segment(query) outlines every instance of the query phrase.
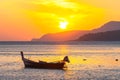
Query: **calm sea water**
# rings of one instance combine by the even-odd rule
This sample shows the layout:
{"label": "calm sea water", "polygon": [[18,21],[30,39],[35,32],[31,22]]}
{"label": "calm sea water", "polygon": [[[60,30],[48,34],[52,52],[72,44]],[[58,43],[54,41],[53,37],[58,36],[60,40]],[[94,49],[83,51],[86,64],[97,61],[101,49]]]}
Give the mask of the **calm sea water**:
{"label": "calm sea water", "polygon": [[[120,42],[79,42],[59,43],[49,43],[31,42],[0,42],[0,80],[74,80],[72,79],[77,80],[120,80]],[[67,63],[68,69],[66,70],[60,70],[40,69],[24,69],[24,66],[22,60],[21,61],[20,51],[24,51],[25,57],[36,61],[40,60],[44,60],[49,62],[53,61],[62,60],[64,56],[68,55],[71,62],[68,65]],[[118,61],[115,60],[118,59]]]}

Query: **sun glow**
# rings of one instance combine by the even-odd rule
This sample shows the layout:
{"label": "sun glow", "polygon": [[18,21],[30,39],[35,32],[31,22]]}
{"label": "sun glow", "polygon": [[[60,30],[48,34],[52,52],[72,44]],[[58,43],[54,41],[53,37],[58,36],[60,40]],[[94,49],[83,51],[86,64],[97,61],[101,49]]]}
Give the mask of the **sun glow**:
{"label": "sun glow", "polygon": [[62,29],[66,29],[66,28],[68,24],[68,22],[60,22],[60,28]]}

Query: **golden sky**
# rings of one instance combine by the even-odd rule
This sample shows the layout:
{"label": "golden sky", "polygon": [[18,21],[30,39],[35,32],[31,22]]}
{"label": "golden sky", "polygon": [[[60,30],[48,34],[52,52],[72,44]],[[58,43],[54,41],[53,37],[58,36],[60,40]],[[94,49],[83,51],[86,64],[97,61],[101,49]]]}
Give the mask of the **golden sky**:
{"label": "golden sky", "polygon": [[0,41],[4,41],[12,40],[10,41],[20,40],[18,41],[25,40],[30,40],[33,38],[38,38],[42,35],[48,33],[54,33],[63,31],[74,30],[89,30],[100,27],[103,24],[109,21],[114,20],[120,20],[120,13],[119,9],[120,5],[120,0],[0,0]]}

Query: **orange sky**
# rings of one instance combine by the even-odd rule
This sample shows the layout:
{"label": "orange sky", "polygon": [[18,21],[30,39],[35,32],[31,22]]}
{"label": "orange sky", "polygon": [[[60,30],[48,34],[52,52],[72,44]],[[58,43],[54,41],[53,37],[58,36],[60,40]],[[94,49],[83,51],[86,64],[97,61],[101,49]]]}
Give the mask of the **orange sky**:
{"label": "orange sky", "polygon": [[[120,5],[120,0],[0,0],[0,41],[14,41],[18,40],[21,41],[26,40],[30,40],[33,38],[38,38],[42,35],[48,33],[54,33],[62,31],[71,30],[88,30],[100,27],[103,24],[109,21],[114,20],[120,20],[120,13],[119,9]],[[61,29],[60,26],[61,23],[67,23],[67,28],[65,29]]]}

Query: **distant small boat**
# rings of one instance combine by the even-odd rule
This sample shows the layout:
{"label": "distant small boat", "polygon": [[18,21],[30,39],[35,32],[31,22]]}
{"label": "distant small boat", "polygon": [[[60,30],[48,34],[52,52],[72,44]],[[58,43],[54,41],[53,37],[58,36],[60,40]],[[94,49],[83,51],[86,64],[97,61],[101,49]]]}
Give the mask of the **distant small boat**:
{"label": "distant small boat", "polygon": [[21,54],[22,60],[24,64],[25,68],[30,68],[43,69],[62,69],[66,68],[65,65],[67,61],[69,63],[70,62],[68,56],[65,56],[63,60],[56,62],[50,62],[40,61],[38,62],[34,61],[24,58],[23,52],[21,50]]}

